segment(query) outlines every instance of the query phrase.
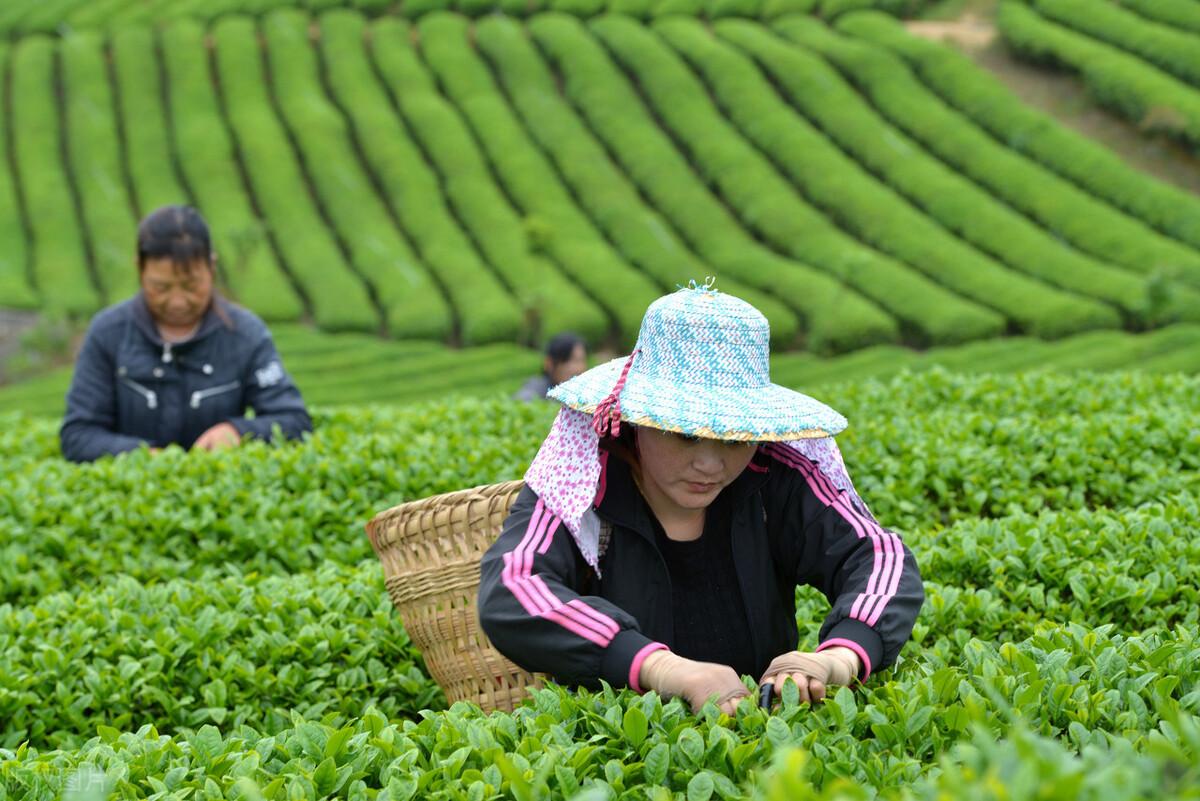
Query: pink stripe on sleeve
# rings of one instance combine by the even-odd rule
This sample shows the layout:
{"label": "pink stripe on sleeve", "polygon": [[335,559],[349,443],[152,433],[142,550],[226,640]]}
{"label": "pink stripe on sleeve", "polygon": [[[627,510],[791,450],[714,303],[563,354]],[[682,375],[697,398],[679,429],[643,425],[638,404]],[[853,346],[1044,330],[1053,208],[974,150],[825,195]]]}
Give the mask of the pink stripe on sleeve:
{"label": "pink stripe on sleeve", "polygon": [[[526,575],[535,593],[545,599],[548,605],[557,608],[562,612],[582,624],[596,630],[603,635],[607,634],[611,640],[620,630],[618,625],[612,618],[597,611],[577,598],[569,601],[564,605],[551,591],[540,576],[529,575],[531,571],[527,568]],[[545,553],[553,541],[555,533],[560,525],[560,520],[555,516],[549,516],[549,523],[543,528],[538,536],[544,538],[536,550],[540,553]]]}
{"label": "pink stripe on sleeve", "polygon": [[[896,558],[894,538],[886,535],[881,538],[884,544],[884,555],[883,564],[880,574],[880,580],[876,587],[874,600],[865,604],[863,609],[864,621],[870,623],[873,617],[877,617],[887,599],[886,588],[890,581],[892,574],[896,572],[895,568]],[[872,607],[876,610],[873,614]]]}
{"label": "pink stripe on sleeve", "polygon": [[[882,528],[874,521],[858,512],[839,494],[838,510],[848,519],[857,519],[870,528],[870,535],[875,544],[873,569],[864,593],[860,594],[851,610],[851,616],[870,625],[874,625],[890,598],[894,596],[902,570],[903,546],[895,534]],[[800,469],[806,476],[822,483],[828,493],[836,492],[826,477],[815,466],[810,463]],[[890,591],[880,591],[885,585],[891,587]]]}
{"label": "pink stripe on sleeve", "polygon": [[818,652],[831,647],[840,646],[849,648],[855,652],[859,657],[862,663],[864,670],[861,680],[865,680],[870,674],[872,670],[872,664],[865,650],[857,643],[851,640],[843,638],[833,638],[821,643],[816,650]]}
{"label": "pink stripe on sleeve", "polygon": [[556,516],[547,514],[549,519],[543,530],[539,533],[540,541],[536,549],[539,554],[545,554],[553,541],[553,533],[561,523],[561,519]]}
{"label": "pink stripe on sleeve", "polygon": [[558,524],[558,520],[549,510],[544,508],[542,517],[532,537],[527,537],[522,544],[518,566],[521,574],[528,575],[532,568],[533,554],[535,550],[544,539],[548,529]]}
{"label": "pink stripe on sleeve", "polygon": [[502,573],[502,582],[517,598],[525,609],[535,615],[537,606],[529,595],[528,590],[516,579],[519,573],[516,567],[519,563],[520,555],[534,536],[544,513],[544,503],[539,499],[536,504],[525,534],[522,540],[514,550],[504,555],[503,559],[505,567]]}
{"label": "pink stripe on sleeve", "polygon": [[534,552],[545,553],[561,521],[545,509],[543,502],[539,499],[536,505],[525,534],[517,548],[503,556],[505,567],[502,573],[502,581],[529,615],[555,622],[574,634],[601,647],[607,647],[620,629],[616,622],[578,600],[565,603],[554,595],[541,577],[532,574]]}
{"label": "pink stripe on sleeve", "polygon": [[506,555],[506,560],[511,556],[511,564],[506,561],[509,566],[503,577],[515,580],[521,571],[524,559],[524,554],[528,549],[531,543],[537,539],[539,528],[544,525],[543,519],[547,514],[543,502],[539,499],[536,503],[524,536],[515,549]]}
{"label": "pink stripe on sleeve", "polygon": [[610,636],[615,637],[620,630],[618,625],[609,617],[601,613],[580,599],[576,598],[567,602],[567,606],[578,611],[584,616],[589,618],[607,632]]}
{"label": "pink stripe on sleeve", "polygon": [[873,541],[873,564],[865,591],[857,596],[850,610],[850,616],[870,625],[874,625],[887,603],[896,593],[903,567],[903,546],[895,533],[884,529],[868,516],[864,516],[847,501],[842,492],[836,490],[816,465],[801,455],[784,447],[774,445],[768,450],[771,455],[799,472],[819,500],[836,510],[853,527],[860,539],[868,535]]}
{"label": "pink stripe on sleeve", "polygon": [[527,578],[527,583],[534,598],[539,601],[543,610],[553,610],[561,617],[571,619],[578,627],[590,630],[607,641],[612,639],[619,628],[613,622],[611,634],[607,627],[589,617],[568,603],[564,603],[554,595],[540,576],[534,575]]}
{"label": "pink stripe on sleeve", "polygon": [[869,579],[865,591],[857,596],[850,610],[850,616],[860,620],[861,609],[867,599],[873,596],[875,580],[878,573],[882,550],[880,541],[878,537],[871,537],[873,546],[874,559],[872,572]]}
{"label": "pink stripe on sleeve", "polygon": [[521,582],[512,579],[512,566],[514,562],[512,553],[504,554],[505,569],[502,574],[502,582],[517,599],[526,612],[533,616],[541,615],[542,607],[531,596],[527,587]]}
{"label": "pink stripe on sleeve", "polygon": [[[522,584],[527,587],[535,602],[539,600],[543,611],[553,609],[559,616],[574,621],[575,626],[590,630],[606,640],[605,645],[619,632],[619,626],[610,618],[592,609],[577,599],[564,603],[552,593],[541,576],[535,575],[527,568],[523,576]],[[547,542],[551,540],[558,524],[557,518],[554,518],[552,524],[544,533]],[[592,614],[586,614],[583,609]]]}
{"label": "pink stripe on sleeve", "polygon": [[896,595],[903,568],[904,555],[903,546],[899,538],[890,532],[888,532],[896,547],[895,566],[888,587],[868,621],[868,625],[875,625],[882,613],[888,601]]}
{"label": "pink stripe on sleeve", "polygon": [[640,649],[634,657],[630,667],[628,686],[639,694],[644,692],[640,685],[639,679],[641,667],[645,660],[650,654],[660,650],[669,650],[666,645],[658,642],[652,642]]}
{"label": "pink stripe on sleeve", "polygon": [[583,626],[574,618],[564,614],[561,608],[548,610],[539,616],[557,623],[566,629],[600,647],[606,647],[611,640]]}

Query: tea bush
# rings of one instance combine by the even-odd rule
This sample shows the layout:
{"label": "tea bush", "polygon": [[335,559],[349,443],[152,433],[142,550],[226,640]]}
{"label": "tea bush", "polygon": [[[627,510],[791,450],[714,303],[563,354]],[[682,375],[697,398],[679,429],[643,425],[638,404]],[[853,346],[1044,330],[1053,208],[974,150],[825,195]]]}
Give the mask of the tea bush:
{"label": "tea bush", "polygon": [[[939,96],[1006,144],[1170,236],[1196,247],[1200,246],[1200,199],[1187,191],[1148,178],[1112,152],[1058,122],[1053,117],[1023,104],[1004,84],[957,51],[910,34],[885,15],[865,12],[845,16],[838,21],[838,30],[888,48],[901,55]],[[1143,0],[1138,10],[1165,7],[1171,0]],[[1200,8],[1195,11],[1200,27]],[[1124,5],[1133,7],[1131,0],[1124,0]]]}
{"label": "tea bush", "polygon": [[[1084,252],[1135,272],[1194,278],[1200,268],[1200,254],[1099,201],[1018,154],[1013,154],[922,86],[902,60],[890,53],[836,33],[815,20],[797,16],[777,22],[774,27],[785,37],[823,56],[853,81],[887,118],[906,131],[932,152],[1000,198]],[[1003,28],[1006,10],[1013,5],[1006,0],[998,18]],[[1200,93],[1193,98],[1200,104]],[[1033,14],[1022,6],[1019,10]]]}
{"label": "tea bush", "polygon": [[[374,513],[404,500],[520,476],[552,421],[553,406],[492,399],[317,411],[315,433],[304,442],[195,454],[141,451],[78,466],[58,457],[54,422],[9,413],[0,425],[0,799],[114,798],[379,799],[932,799],[946,796],[1013,798],[1195,798],[1200,791],[1200,539],[1200,431],[1193,412],[1200,378],[1120,373],[965,377],[936,369],[891,380],[832,385],[820,397],[845,412],[853,425],[840,440],[856,485],[881,520],[901,532],[923,568],[928,600],[897,665],[810,708],[790,685],[773,712],[744,702],[733,717],[629,691],[572,692],[551,684],[509,715],[444,703],[392,608],[361,525]],[[800,647],[811,648],[828,602],[809,587],[797,592]],[[307,358],[327,358],[314,338]]]}
{"label": "tea bush", "polygon": [[[181,23],[164,28],[161,35],[165,112],[172,121],[172,141],[176,151],[189,154],[178,161],[179,171],[194,197],[193,201],[209,222],[224,276],[233,287],[238,298],[268,321],[297,321],[305,310],[301,298],[286,277],[265,229],[256,222],[251,198],[242,183],[232,135],[224,121],[217,92],[209,76],[203,28],[194,24]],[[138,29],[130,28],[113,36],[114,58],[119,75],[130,69],[130,57],[144,58],[154,52],[143,49],[153,36],[135,37]],[[142,61],[146,68],[138,71],[139,81],[151,81],[150,63]],[[137,38],[132,46],[124,44],[129,37]],[[146,103],[154,102],[143,94],[137,95]]]}

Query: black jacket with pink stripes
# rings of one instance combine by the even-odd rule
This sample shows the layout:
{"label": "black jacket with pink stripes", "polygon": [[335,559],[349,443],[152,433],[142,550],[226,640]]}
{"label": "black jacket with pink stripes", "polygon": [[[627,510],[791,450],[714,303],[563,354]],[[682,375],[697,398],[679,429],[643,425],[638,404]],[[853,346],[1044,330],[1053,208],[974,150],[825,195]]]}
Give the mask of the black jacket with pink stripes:
{"label": "black jacket with pink stripes", "polygon": [[[649,510],[633,481],[629,466],[616,457],[608,459],[597,514],[611,524],[611,538],[600,563],[601,577],[587,565],[569,532],[528,486],[521,491],[498,539],[482,558],[479,612],[481,626],[494,645],[510,659],[527,670],[549,674],[561,683],[595,688],[601,679],[618,688],[628,686],[640,691],[637,680],[642,660],[655,649],[673,645],[672,591],[667,567],[657,547]],[[855,511],[846,494],[833,488],[813,463],[789,449],[768,445],[759,448],[747,469],[723,492],[730,493],[733,557],[760,676],[773,658],[798,647],[795,588],[804,583],[821,590],[833,605],[820,627],[818,649],[840,644],[856,650],[865,666],[860,678],[892,664],[911,633],[925,593],[914,557],[898,536]]]}

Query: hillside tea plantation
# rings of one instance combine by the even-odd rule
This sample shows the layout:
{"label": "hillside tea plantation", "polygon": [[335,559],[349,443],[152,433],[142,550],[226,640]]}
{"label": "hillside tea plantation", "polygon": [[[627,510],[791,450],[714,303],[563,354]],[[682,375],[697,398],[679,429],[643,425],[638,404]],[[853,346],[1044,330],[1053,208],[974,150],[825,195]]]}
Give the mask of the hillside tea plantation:
{"label": "hillside tea plantation", "polygon": [[[1055,341],[1096,331],[1138,332],[1200,321],[1200,198],[1126,166],[1117,155],[1042,115],[946,46],[916,38],[888,13],[916,12],[917,0],[403,0],[222,0],[210,3],[151,0],[11,0],[0,12],[0,153],[0,307],[42,311],[79,320],[137,290],[129,252],[138,219],[165,203],[191,202],[211,223],[225,291],[267,320],[458,346],[534,345],[566,327],[617,351],[632,344],[645,306],[690,279],[716,275],[719,289],[749,300],[769,318],[775,350],[833,355],[881,345],[924,349],[1019,336]],[[1004,0],[997,23],[1014,49],[1076,69],[1098,52],[1172,68],[1178,95],[1195,99],[1197,33],[1144,19],[1108,0]],[[1114,84],[1109,94],[1142,110],[1146,127],[1184,122],[1186,106]]]}
{"label": "hillside tea plantation", "polygon": [[[1200,0],[0,0],[0,801],[1062,801],[1200,800],[1200,194]],[[553,333],[578,332],[592,365],[630,351],[649,303],[691,281],[749,301],[770,321],[771,380],[828,402],[851,421],[839,442],[859,494],[913,551],[925,581],[925,604],[897,664],[810,707],[790,683],[773,711],[743,702],[734,715],[609,685],[593,693],[548,683],[509,714],[446,701],[393,605],[363,526],[396,504],[522,476],[554,420],[556,404],[509,400],[544,364],[542,348]],[[93,314],[138,292],[137,221],[166,204],[192,204],[210,224],[220,292],[263,318],[316,426],[302,441],[218,451],[140,450],[82,465],[63,460],[57,435],[80,335]],[[795,597],[801,650],[813,650],[829,600],[806,586]]]}
{"label": "hillside tea plantation", "polygon": [[[791,692],[772,714],[743,703],[735,718],[628,691],[572,692],[550,685],[510,715],[445,704],[389,602],[362,526],[374,513],[405,500],[520,476],[552,421],[554,408],[489,399],[317,411],[315,434],[303,443],[211,453],[137,452],[87,465],[71,465],[58,456],[55,422],[11,412],[0,418],[0,799],[516,799],[1053,799],[1200,798],[1200,425],[1194,410],[1200,379],[1127,373],[964,377],[936,370],[831,387],[820,396],[846,413],[852,426],[840,440],[855,482],[879,519],[902,533],[923,568],[928,600],[897,666],[810,709]],[[797,594],[802,647],[812,647],[827,602],[807,588]]]}

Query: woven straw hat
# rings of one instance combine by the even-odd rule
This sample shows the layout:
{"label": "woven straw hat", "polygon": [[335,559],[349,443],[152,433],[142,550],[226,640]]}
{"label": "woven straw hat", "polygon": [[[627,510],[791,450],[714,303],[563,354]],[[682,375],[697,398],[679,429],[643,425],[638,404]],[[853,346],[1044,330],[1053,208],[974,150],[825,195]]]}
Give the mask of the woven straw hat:
{"label": "woven straw hat", "polygon": [[594,415],[596,432],[618,434],[621,421],[691,436],[734,441],[782,441],[833,436],[846,428],[847,420],[830,407],[806,395],[769,382],[769,323],[759,311],[744,301],[713,289],[710,285],[685,287],[652,303],[643,318],[636,347],[631,355],[602,364],[553,388],[547,395],[571,408]]}

